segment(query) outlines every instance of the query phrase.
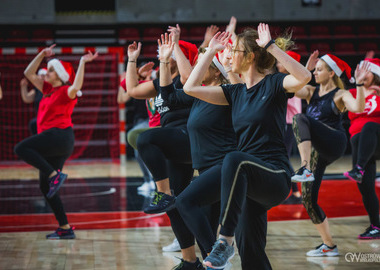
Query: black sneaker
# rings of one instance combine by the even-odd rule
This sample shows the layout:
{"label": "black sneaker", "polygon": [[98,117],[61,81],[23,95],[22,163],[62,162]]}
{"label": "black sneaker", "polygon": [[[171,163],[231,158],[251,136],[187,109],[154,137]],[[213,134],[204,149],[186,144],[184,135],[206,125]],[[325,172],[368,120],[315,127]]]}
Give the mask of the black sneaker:
{"label": "black sneaker", "polygon": [[54,233],[46,235],[46,239],[75,239],[76,237],[74,231],[75,227],[71,227],[73,228],[67,229],[58,228]]}
{"label": "black sneaker", "polygon": [[52,197],[53,197],[60,188],[64,182],[67,178],[67,174],[61,173],[59,169],[58,172],[55,176],[54,176],[50,178],[50,184],[49,182],[50,187],[49,191],[46,196],[46,197],[50,199]]}
{"label": "black sneaker", "polygon": [[358,165],[356,165],[352,170],[344,173],[343,172],[344,176],[345,176],[352,181],[359,182],[357,183],[362,183],[362,179],[365,171]]}
{"label": "black sneaker", "polygon": [[358,239],[368,240],[375,239],[380,239],[380,228],[373,225],[369,225],[371,226],[367,228],[366,231],[358,236]]}
{"label": "black sneaker", "polygon": [[282,204],[289,205],[298,204],[302,204],[302,196],[298,197],[297,197],[293,194],[287,198]]}
{"label": "black sneaker", "polygon": [[175,196],[171,196],[161,192],[155,192],[154,191],[152,200],[150,204],[144,209],[144,213],[149,214],[153,214],[166,212],[171,210],[175,208],[175,201],[176,197]]}
{"label": "black sneaker", "polygon": [[199,260],[198,257],[196,261],[197,262],[192,263],[185,261],[182,258],[180,263],[180,264],[171,269],[174,270],[203,270],[205,269],[202,264]]}

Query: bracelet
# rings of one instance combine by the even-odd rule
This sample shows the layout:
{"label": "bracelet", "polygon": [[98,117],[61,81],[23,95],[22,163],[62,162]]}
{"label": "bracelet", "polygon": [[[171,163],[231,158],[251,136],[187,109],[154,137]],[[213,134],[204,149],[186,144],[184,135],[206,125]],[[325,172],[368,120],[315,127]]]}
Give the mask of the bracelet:
{"label": "bracelet", "polygon": [[267,50],[269,46],[270,46],[275,43],[275,40],[271,39],[273,40],[271,40],[265,45],[264,49]]}
{"label": "bracelet", "polygon": [[364,86],[364,83],[360,83],[362,84],[356,84],[356,87],[359,87]]}
{"label": "bracelet", "polygon": [[129,60],[128,62],[136,63],[136,61],[131,61]]}
{"label": "bracelet", "polygon": [[170,62],[166,62],[160,61],[160,63],[167,64],[171,63]]}

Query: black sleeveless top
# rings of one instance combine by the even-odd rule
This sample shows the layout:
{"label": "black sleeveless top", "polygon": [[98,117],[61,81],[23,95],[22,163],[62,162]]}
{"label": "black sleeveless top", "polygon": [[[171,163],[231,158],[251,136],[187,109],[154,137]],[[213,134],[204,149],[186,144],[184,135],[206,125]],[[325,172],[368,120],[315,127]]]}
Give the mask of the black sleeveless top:
{"label": "black sleeveless top", "polygon": [[336,105],[333,99],[335,94],[340,88],[335,88],[335,89],[326,94],[321,97],[319,95],[319,86],[317,86],[314,92],[306,109],[306,115],[316,120],[318,120],[327,125],[335,129],[343,130],[342,121],[342,115]]}

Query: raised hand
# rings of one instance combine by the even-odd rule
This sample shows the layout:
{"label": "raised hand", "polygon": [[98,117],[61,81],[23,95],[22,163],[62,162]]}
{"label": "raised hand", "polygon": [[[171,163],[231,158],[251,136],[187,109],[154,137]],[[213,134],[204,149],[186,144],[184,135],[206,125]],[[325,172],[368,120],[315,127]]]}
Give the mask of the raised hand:
{"label": "raised hand", "polygon": [[88,51],[88,53],[82,56],[81,59],[85,63],[93,61],[94,59],[98,57],[98,53],[97,50],[94,54],[90,51]]}
{"label": "raised hand", "polygon": [[309,57],[309,58],[305,67],[310,71],[314,70],[317,62],[318,62],[319,58],[318,59],[319,53],[318,49],[317,51],[316,49]]}
{"label": "raised hand", "polygon": [[221,62],[224,68],[229,67],[231,66],[230,61],[230,57],[232,49],[231,44],[227,43],[226,47],[227,48],[222,51],[218,52],[220,62]]}
{"label": "raised hand", "polygon": [[147,63],[138,69],[138,72],[139,76],[143,77],[144,78],[148,77],[152,71],[152,70],[154,66],[154,62],[149,62]]}
{"label": "raised hand", "polygon": [[370,71],[370,63],[367,61],[363,61],[363,64],[359,65],[357,65],[355,72],[355,79],[357,84],[362,84],[366,76]]}
{"label": "raised hand", "polygon": [[226,47],[231,36],[231,34],[226,32],[219,32],[215,34],[215,35],[211,40],[209,44],[209,48],[213,49],[218,52],[224,50]]}
{"label": "raised hand", "polygon": [[171,34],[173,38],[172,39],[174,43],[178,44],[180,38],[181,30],[178,23],[177,25],[176,23],[176,27],[170,26],[169,27],[167,31]]}
{"label": "raised hand", "polygon": [[230,19],[230,21],[226,28],[226,32],[228,32],[232,34],[232,38],[233,40],[235,36],[236,38],[236,33],[235,33],[237,22],[237,21],[236,17],[232,16]]}
{"label": "raised hand", "polygon": [[54,50],[53,52],[53,48],[57,45],[55,44],[51,45],[51,46],[44,49],[43,50],[44,55],[45,57],[49,57],[55,55]]}
{"label": "raised hand", "polygon": [[259,38],[257,40],[256,38],[256,42],[260,47],[264,48],[268,43],[271,39],[271,35],[268,24],[260,23],[257,29],[258,34]]}
{"label": "raised hand", "polygon": [[133,43],[128,46],[127,55],[128,53],[128,60],[131,61],[136,61],[140,54],[142,45],[140,41],[138,44],[134,41]]}
{"label": "raised hand", "polygon": [[370,58],[370,59],[374,58],[375,52],[372,50],[368,51],[367,50],[365,57],[366,58]]}
{"label": "raised hand", "polygon": [[25,78],[24,78],[20,81],[20,85],[21,87],[28,86],[28,80]]}
{"label": "raised hand", "polygon": [[166,33],[161,35],[161,40],[159,39],[157,40],[159,48],[159,59],[162,61],[169,61],[174,49],[174,44],[175,44],[172,40],[174,39],[173,34],[168,35],[168,33]]}
{"label": "raised hand", "polygon": [[209,25],[211,26],[207,27],[206,32],[205,30],[204,40],[208,42],[212,39],[214,35],[218,32],[219,28],[218,26],[214,25]]}

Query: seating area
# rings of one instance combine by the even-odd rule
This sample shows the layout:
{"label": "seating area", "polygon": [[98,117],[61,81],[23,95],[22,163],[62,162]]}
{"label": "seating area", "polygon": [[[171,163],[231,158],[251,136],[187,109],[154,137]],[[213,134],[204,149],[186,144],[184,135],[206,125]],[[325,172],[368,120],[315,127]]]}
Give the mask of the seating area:
{"label": "seating area", "polygon": [[[161,34],[165,32],[168,25],[135,24],[137,25],[115,25],[92,27],[93,29],[89,32],[87,26],[55,26],[55,28],[44,26],[17,26],[0,29],[0,47],[35,46],[43,46],[51,44],[54,42],[64,44],[68,46],[87,45],[92,45],[96,46],[101,45],[124,46],[133,41],[139,41],[143,42],[142,57],[154,59],[157,54],[157,40]],[[348,56],[362,55],[369,50],[374,50],[376,54],[379,52],[380,34],[380,30],[378,26],[380,21],[340,21],[336,22],[333,21],[329,22],[307,22],[302,24],[289,22],[273,23],[270,25],[272,34],[274,37],[286,32],[292,32],[292,36],[296,43],[296,51],[305,57],[317,49],[322,53],[330,52],[343,57]],[[181,24],[181,38],[199,45],[201,44],[207,27],[211,24]],[[246,28],[258,23],[238,22],[236,32],[240,33]],[[221,31],[225,30],[225,25],[219,25]]]}

